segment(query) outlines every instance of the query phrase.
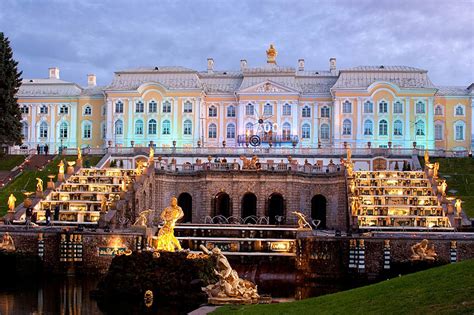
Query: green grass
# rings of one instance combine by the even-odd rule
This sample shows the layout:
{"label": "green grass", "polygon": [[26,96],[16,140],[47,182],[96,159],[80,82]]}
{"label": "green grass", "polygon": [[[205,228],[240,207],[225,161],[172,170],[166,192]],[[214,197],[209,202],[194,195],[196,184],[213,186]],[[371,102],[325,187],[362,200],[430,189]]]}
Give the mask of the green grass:
{"label": "green grass", "polygon": [[473,314],[474,310],[474,260],[462,262],[443,266],[403,276],[375,284],[342,292],[294,302],[264,305],[244,306],[227,306],[219,308],[211,314],[225,314],[229,313],[242,314],[347,314],[355,315],[362,314]]}
{"label": "green grass", "polygon": [[[17,200],[15,205],[18,205],[23,202],[24,198],[23,191],[27,191],[34,192],[36,189],[37,177],[42,179],[44,188],[45,189],[49,180],[48,175],[53,174],[57,175],[60,158],[58,156],[43,168],[41,171],[35,170],[25,170],[16,178],[6,186],[0,190],[0,217],[4,215],[8,210],[7,201],[10,194],[13,193]],[[87,161],[89,161],[91,166],[95,166],[103,156],[84,156],[83,161],[84,167]],[[65,156],[65,161],[75,161],[78,156]]]}
{"label": "green grass", "polygon": [[[462,206],[464,211],[468,217],[474,217],[474,159],[470,158],[430,158],[430,163],[438,162],[440,165],[439,173],[441,177],[446,177],[448,186],[447,191],[447,195],[453,195],[460,198],[463,202]],[[456,190],[456,193],[450,193],[449,190]]]}
{"label": "green grass", "polygon": [[26,156],[22,155],[4,155],[0,156],[0,171],[9,171],[14,168],[14,167],[19,165],[25,160]]}

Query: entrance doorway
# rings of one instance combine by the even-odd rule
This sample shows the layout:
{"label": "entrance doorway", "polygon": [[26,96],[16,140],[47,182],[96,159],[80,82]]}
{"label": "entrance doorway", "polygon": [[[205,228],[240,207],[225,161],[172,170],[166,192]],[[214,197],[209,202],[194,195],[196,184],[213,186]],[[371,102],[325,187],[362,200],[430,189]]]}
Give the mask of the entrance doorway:
{"label": "entrance doorway", "polygon": [[320,229],[325,229],[326,227],[326,206],[327,202],[326,198],[322,195],[319,194],[314,196],[311,200],[311,216],[313,220],[319,220],[320,222],[319,226],[317,227]]}
{"label": "entrance doorway", "polygon": [[[267,215],[269,218],[269,223],[272,224],[284,224],[285,204],[284,199],[282,195],[278,193],[274,193],[268,198],[268,202]],[[281,217],[282,220],[280,221],[277,220],[277,217]]]}
{"label": "entrance doorway", "polygon": [[192,221],[192,196],[188,193],[184,192],[186,193],[181,193],[178,198],[178,206],[180,206],[185,214],[181,220],[182,223],[191,223]]}
{"label": "entrance doorway", "polygon": [[243,196],[241,204],[241,217],[244,218],[251,216],[256,216],[257,212],[256,210],[257,204],[257,197],[252,193],[247,193]]}
{"label": "entrance doorway", "polygon": [[221,192],[216,195],[214,199],[213,210],[213,215],[214,217],[220,215],[221,215],[227,218],[231,215],[231,201],[230,197],[227,193],[223,192]]}

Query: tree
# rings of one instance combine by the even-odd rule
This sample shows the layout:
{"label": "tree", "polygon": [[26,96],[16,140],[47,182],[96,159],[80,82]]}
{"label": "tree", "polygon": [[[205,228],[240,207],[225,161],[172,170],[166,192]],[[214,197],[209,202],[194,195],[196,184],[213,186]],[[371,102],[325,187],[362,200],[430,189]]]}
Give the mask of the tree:
{"label": "tree", "polygon": [[22,143],[22,134],[21,113],[17,101],[16,95],[21,84],[21,77],[22,73],[17,70],[18,62],[13,59],[13,53],[10,46],[10,42],[3,32],[0,32],[0,146],[5,147],[5,146],[18,145]]}

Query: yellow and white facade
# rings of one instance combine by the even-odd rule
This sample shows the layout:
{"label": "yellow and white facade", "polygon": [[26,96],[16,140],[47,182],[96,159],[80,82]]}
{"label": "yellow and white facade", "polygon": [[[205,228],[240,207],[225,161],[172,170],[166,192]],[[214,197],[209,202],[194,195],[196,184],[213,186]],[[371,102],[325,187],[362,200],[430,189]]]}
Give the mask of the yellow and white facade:
{"label": "yellow and white facade", "polygon": [[181,67],[160,67],[140,68],[115,72],[114,80],[106,87],[97,87],[95,75],[88,75],[88,87],[60,80],[58,68],[50,68],[49,79],[25,79],[18,95],[19,105],[23,113],[24,147],[34,148],[48,144],[52,153],[62,145],[66,147],[148,146],[151,140],[157,146],[197,147],[198,143],[205,147],[221,147],[224,141],[227,147],[247,146],[251,135],[259,134],[263,146],[332,147],[389,147],[412,148],[415,141],[417,147],[426,149],[467,150],[471,148],[472,115],[474,87],[437,87],[430,81],[426,70],[402,66],[368,66],[337,70],[335,58],[331,58],[329,70],[317,71],[305,69],[304,60],[299,59],[296,68],[278,66],[275,60],[276,54],[269,56],[267,63],[260,67],[249,67],[246,60],[240,60],[240,71],[216,71],[213,59],[208,59],[206,71],[197,71]]}

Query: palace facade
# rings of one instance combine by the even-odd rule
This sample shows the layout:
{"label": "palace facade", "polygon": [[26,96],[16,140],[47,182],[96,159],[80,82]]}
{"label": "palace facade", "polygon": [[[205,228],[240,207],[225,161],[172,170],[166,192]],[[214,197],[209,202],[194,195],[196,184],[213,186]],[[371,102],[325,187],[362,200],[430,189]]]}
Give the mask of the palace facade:
{"label": "palace facade", "polygon": [[35,149],[48,144],[51,153],[62,147],[148,146],[151,142],[158,147],[195,147],[199,145],[206,147],[218,147],[224,144],[229,147],[248,146],[254,139],[253,135],[258,135],[262,146],[331,147],[376,147],[411,148],[415,145],[421,149],[471,150],[472,115],[474,86],[456,87],[435,86],[431,81],[426,70],[403,66],[366,66],[337,70],[335,57],[330,59],[328,70],[307,70],[303,59],[298,60],[296,68],[279,66],[276,62],[276,50],[272,46],[267,52],[267,63],[259,67],[250,67],[246,60],[240,60],[240,71],[221,71],[215,69],[213,59],[207,59],[207,71],[198,71],[182,67],[155,67],[116,71],[111,84],[97,87],[95,75],[88,75],[88,87],[61,80],[58,68],[50,68],[48,79],[25,79],[17,95],[23,116],[24,149]]}

